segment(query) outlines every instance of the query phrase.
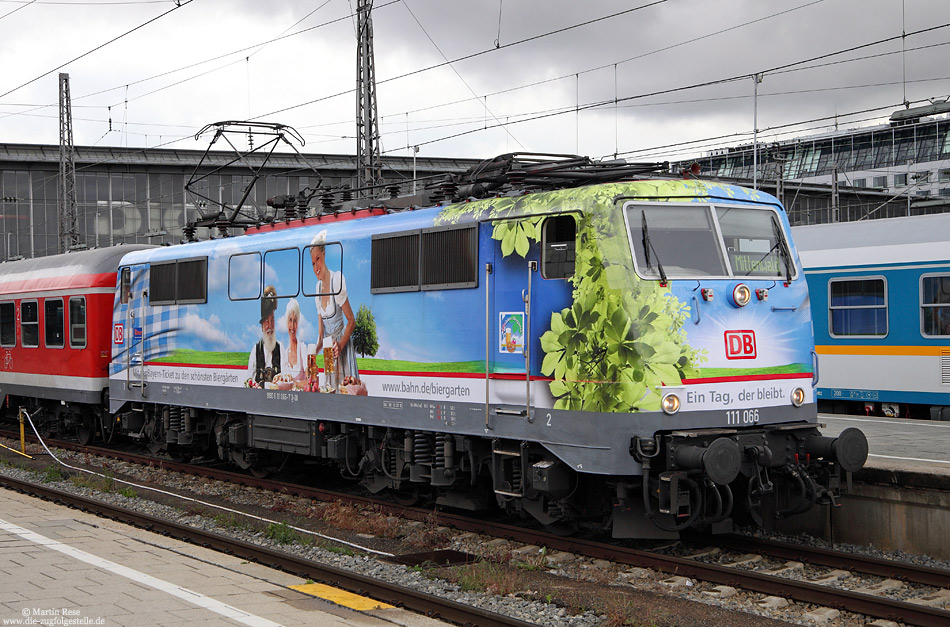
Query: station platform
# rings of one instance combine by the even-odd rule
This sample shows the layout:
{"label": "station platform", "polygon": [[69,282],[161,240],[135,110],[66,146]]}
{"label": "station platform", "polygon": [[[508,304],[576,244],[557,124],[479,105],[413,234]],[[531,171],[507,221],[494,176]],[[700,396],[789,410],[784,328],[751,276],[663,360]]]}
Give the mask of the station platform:
{"label": "station platform", "polygon": [[[295,576],[243,560],[7,490],[0,490],[0,613],[0,625],[108,625],[112,626],[233,625],[268,627],[279,625],[303,625],[374,627],[434,627],[445,623],[336,589],[319,589]],[[294,589],[298,587],[323,598]]]}

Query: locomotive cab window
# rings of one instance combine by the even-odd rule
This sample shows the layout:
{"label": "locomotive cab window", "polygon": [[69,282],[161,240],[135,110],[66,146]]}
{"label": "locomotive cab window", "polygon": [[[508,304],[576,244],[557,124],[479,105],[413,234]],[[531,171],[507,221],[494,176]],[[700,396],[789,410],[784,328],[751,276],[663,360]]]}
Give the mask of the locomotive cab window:
{"label": "locomotive cab window", "polygon": [[657,205],[631,204],[626,207],[626,220],[639,274],[645,278],[712,276],[729,276],[711,213],[707,205],[681,206],[664,203]]}
{"label": "locomotive cab window", "polygon": [[788,253],[782,235],[782,229],[775,214],[771,211],[738,207],[720,206],[715,210],[726,249],[728,261],[734,276],[764,277],[777,278],[784,277],[791,272]]}
{"label": "locomotive cab window", "polygon": [[23,347],[39,347],[39,324],[38,305],[37,301],[22,301],[20,307],[21,342]]}
{"label": "locomotive cab window", "polygon": [[885,337],[888,332],[888,316],[886,283],[883,277],[863,277],[859,279],[833,279],[829,281],[829,328],[832,337]]}
{"label": "locomotive cab window", "polygon": [[561,279],[573,277],[575,267],[576,229],[576,222],[573,216],[566,215],[548,218],[544,222],[542,228],[542,249],[541,270],[543,278],[552,279]]}
{"label": "locomotive cab window", "polygon": [[62,299],[46,299],[44,302],[44,324],[45,346],[49,348],[63,348],[65,344],[65,331],[64,304]]}
{"label": "locomotive cab window", "polygon": [[936,275],[921,277],[920,294],[921,332],[926,336],[950,336],[950,275]]}
{"label": "locomotive cab window", "polygon": [[752,277],[793,279],[796,273],[777,212],[769,208],[734,205],[676,205],[668,203],[640,204],[631,202],[625,206],[625,218],[638,274],[645,278]]}
{"label": "locomotive cab window", "polygon": [[12,347],[16,345],[16,331],[15,324],[16,318],[14,302],[5,302],[0,304],[0,346],[5,347]]}
{"label": "locomotive cab window", "polygon": [[86,306],[85,297],[70,297],[69,302],[68,321],[69,319],[69,335],[70,347],[76,349],[81,349],[86,347]]}
{"label": "locomotive cab window", "polygon": [[131,268],[127,267],[121,268],[120,277],[120,304],[127,304],[131,298],[131,291],[132,287],[131,282]]}

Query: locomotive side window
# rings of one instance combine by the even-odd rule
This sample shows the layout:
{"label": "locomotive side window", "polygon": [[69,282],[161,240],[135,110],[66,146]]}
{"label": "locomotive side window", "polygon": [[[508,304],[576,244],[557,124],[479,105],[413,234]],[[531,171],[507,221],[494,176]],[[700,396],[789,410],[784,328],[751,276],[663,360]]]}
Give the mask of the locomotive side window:
{"label": "locomotive side window", "polygon": [[71,348],[81,349],[86,347],[86,308],[85,297],[70,297],[69,302],[69,339]]}
{"label": "locomotive side window", "polygon": [[939,275],[935,276],[922,276],[920,288],[921,329],[924,336],[950,336],[950,275]]}
{"label": "locomotive side window", "polygon": [[477,286],[478,272],[478,251],[477,230],[473,225],[460,228],[448,228],[427,229],[422,232],[421,243],[420,285],[422,290],[463,288]]}
{"label": "locomotive side window", "polygon": [[38,307],[37,301],[22,301],[20,308],[20,316],[21,336],[22,346],[27,347],[39,347],[39,330]]}
{"label": "locomotive side window", "polygon": [[859,279],[833,279],[829,281],[829,311],[831,336],[836,337],[851,337],[855,336],[874,337],[885,337],[888,331],[888,318],[886,284],[885,278],[871,278],[863,277]]}
{"label": "locomotive side window", "polygon": [[44,302],[44,324],[45,346],[49,348],[63,348],[65,343],[65,330],[64,307],[63,299],[46,299]]}
{"label": "locomotive side window", "polygon": [[149,266],[149,301],[151,305],[199,303],[207,302],[207,257],[202,258],[154,263]]}
{"label": "locomotive side window", "polygon": [[301,263],[299,251],[296,247],[287,249],[271,250],[266,252],[264,258],[264,278],[265,284],[275,286],[278,298],[291,297],[297,296],[299,292]]}
{"label": "locomotive side window", "polygon": [[149,301],[151,305],[171,304],[175,303],[176,294],[177,264],[174,262],[158,264],[154,263],[150,265],[149,272]]}
{"label": "locomotive side window", "polygon": [[342,277],[343,261],[342,245],[337,242],[331,242],[320,246],[305,246],[301,260],[303,268],[302,290],[305,296],[338,295],[342,290],[342,281],[338,279],[330,281],[331,285],[318,285],[316,275],[321,263],[332,273],[339,273]]}
{"label": "locomotive side window", "polygon": [[127,304],[131,297],[131,268],[127,267],[121,268],[120,279],[120,304]]}
{"label": "locomotive side window", "polygon": [[542,227],[542,249],[541,270],[543,278],[552,279],[561,279],[573,277],[575,267],[576,221],[572,215],[551,217],[545,220]]}
{"label": "locomotive side window", "polygon": [[439,227],[399,234],[374,236],[372,240],[371,265],[371,293],[378,293],[468,288],[478,286],[478,236],[476,226],[465,226]]}
{"label": "locomotive side window", "polygon": [[372,240],[371,261],[371,293],[419,291],[419,262],[420,232],[394,236],[374,236]]}
{"label": "locomotive side window", "polygon": [[188,260],[178,260],[177,265],[177,292],[176,299],[178,303],[207,303],[207,258]]}
{"label": "locomotive side window", "polygon": [[262,261],[261,254],[257,252],[233,255],[229,259],[229,268],[228,291],[230,300],[255,300],[260,298],[261,292]]}
{"label": "locomotive side window", "polygon": [[7,347],[11,347],[16,345],[15,310],[15,303],[11,302],[0,303],[0,346]]}

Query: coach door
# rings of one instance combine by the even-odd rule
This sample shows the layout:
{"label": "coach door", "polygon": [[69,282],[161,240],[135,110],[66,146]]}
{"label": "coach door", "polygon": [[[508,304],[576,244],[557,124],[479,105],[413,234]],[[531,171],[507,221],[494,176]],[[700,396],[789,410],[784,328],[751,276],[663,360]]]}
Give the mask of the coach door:
{"label": "coach door", "polygon": [[[490,272],[486,278],[487,291],[486,323],[487,327],[486,368],[489,374],[486,383],[486,402],[495,406],[486,410],[486,426],[491,428],[495,416],[532,419],[530,377],[532,369],[537,370],[539,363],[533,349],[538,346],[535,321],[532,316],[533,293],[538,281],[538,248],[536,242],[526,235],[533,228],[529,220],[505,220],[492,223],[493,230],[487,231],[484,249],[492,251]],[[491,239],[492,231],[496,237],[506,235],[508,239]]]}

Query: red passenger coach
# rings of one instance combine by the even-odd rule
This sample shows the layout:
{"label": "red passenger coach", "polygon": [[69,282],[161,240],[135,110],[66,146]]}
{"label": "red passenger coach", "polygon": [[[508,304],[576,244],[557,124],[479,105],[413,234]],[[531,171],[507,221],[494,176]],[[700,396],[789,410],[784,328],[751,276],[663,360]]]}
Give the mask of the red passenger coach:
{"label": "red passenger coach", "polygon": [[108,369],[111,352],[111,322],[118,264],[124,254],[145,246],[117,246],[111,248],[69,253],[0,264],[0,394],[3,398],[5,412],[15,412],[17,406],[25,406],[42,422],[54,424],[57,418],[65,418],[66,424],[87,425],[87,437],[93,434],[108,385]]}

